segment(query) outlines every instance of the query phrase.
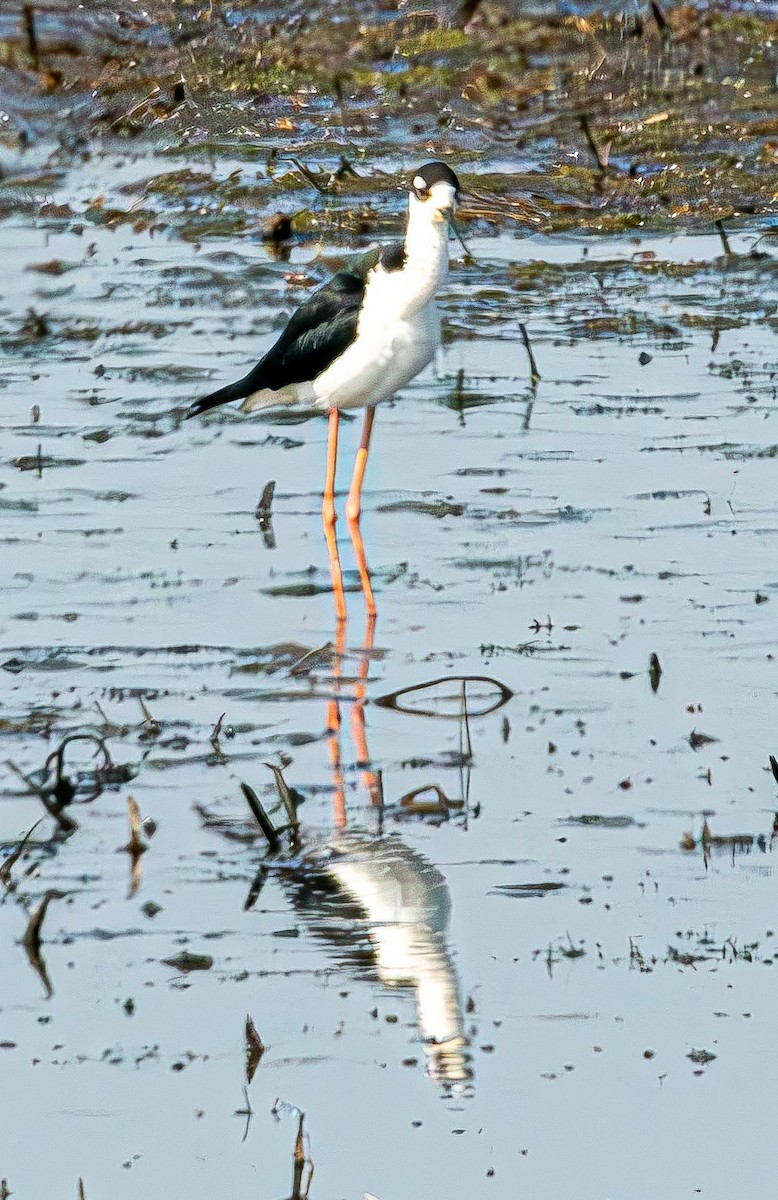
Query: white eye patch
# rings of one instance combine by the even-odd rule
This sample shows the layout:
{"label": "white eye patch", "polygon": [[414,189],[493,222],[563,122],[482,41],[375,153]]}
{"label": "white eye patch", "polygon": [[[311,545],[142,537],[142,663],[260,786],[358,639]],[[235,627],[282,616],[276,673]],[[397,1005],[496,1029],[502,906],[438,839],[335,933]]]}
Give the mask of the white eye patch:
{"label": "white eye patch", "polygon": [[423,191],[427,190],[427,184],[423,177],[417,175],[413,181],[413,186],[415,190]]}

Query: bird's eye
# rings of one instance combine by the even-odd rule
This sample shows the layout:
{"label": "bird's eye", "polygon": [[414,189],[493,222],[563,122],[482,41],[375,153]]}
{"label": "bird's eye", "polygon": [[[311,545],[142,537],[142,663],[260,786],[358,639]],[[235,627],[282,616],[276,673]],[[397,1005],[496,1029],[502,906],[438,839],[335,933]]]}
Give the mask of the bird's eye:
{"label": "bird's eye", "polygon": [[420,176],[416,176],[413,181],[413,189],[417,199],[422,200],[429,198],[430,190],[424,178]]}

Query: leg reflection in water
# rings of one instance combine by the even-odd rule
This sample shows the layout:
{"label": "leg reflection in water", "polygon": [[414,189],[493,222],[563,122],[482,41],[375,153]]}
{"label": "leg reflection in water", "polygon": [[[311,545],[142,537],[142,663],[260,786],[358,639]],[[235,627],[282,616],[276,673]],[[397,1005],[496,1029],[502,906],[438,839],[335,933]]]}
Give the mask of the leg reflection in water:
{"label": "leg reflection in water", "polygon": [[333,695],[327,706],[328,753],[333,777],[335,834],[323,845],[306,849],[296,870],[286,876],[294,902],[315,934],[329,943],[341,964],[362,973],[366,965],[376,972],[382,985],[414,989],[420,1030],[427,1055],[428,1073],[437,1080],[462,1083],[471,1076],[458,978],[446,940],[452,902],[445,878],[432,863],[394,834],[383,834],[383,801],[380,776],[371,767],[365,718],[368,678],[376,619],[369,614],[353,689],[350,726],[360,773],[360,784],[370,801],[369,818],[374,812],[378,833],[348,827],[341,743],[344,663],[346,654],[344,622],[338,621],[333,668]]}

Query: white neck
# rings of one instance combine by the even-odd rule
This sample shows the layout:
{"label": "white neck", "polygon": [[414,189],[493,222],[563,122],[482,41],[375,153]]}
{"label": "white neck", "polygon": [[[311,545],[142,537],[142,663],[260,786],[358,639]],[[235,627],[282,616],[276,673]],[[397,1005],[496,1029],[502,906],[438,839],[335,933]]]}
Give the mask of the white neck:
{"label": "white neck", "polygon": [[412,193],[409,198],[409,210],[405,241],[406,262],[403,273],[418,283],[414,295],[419,309],[430,301],[447,276],[449,263],[448,244],[448,224],[444,216],[428,202],[420,202]]}
{"label": "white neck", "polygon": [[372,273],[364,296],[359,325],[361,332],[372,327],[380,340],[386,339],[386,320],[412,321],[425,310],[446,278],[448,271],[448,224],[440,210],[435,208],[432,201],[421,202],[411,193],[405,240],[405,264],[401,270],[386,271],[380,266]]}

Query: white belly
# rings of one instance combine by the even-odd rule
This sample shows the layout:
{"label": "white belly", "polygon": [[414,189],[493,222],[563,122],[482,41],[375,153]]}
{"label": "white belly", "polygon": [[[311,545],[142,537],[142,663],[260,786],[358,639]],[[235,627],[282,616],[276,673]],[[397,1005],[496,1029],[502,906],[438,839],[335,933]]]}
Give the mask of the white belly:
{"label": "white belly", "polygon": [[393,395],[411,380],[434,359],[439,340],[439,319],[433,302],[406,320],[390,319],[379,323],[371,319],[370,324],[361,323],[356,340],[313,384],[316,406],[326,408],[332,407],[345,408],[377,404]]}

